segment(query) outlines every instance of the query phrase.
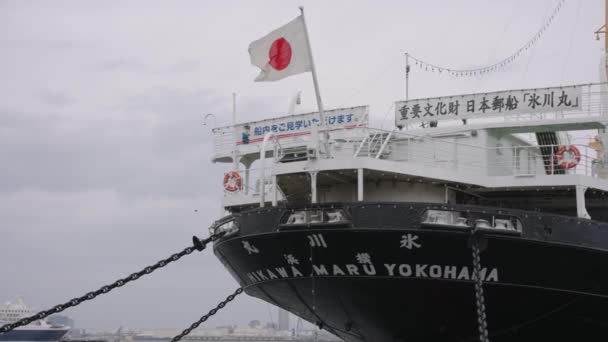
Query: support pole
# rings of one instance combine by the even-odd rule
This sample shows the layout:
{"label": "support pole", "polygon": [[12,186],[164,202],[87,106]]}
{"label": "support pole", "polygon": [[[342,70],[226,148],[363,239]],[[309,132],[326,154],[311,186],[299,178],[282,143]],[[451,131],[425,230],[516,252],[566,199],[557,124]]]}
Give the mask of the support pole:
{"label": "support pole", "polygon": [[234,170],[238,172],[239,167],[238,158],[238,143],[237,143],[239,139],[238,133],[239,133],[236,128],[236,94],[234,91],[232,94],[233,99],[232,103],[233,107],[232,116],[234,135],[234,141],[235,145],[234,147],[233,156]]}
{"label": "support pole", "polygon": [[357,191],[358,192],[357,197],[358,202],[362,202],[364,198],[364,172],[362,168],[358,168],[357,171],[358,182]]}
{"label": "support pole", "polygon": [[300,6],[299,8],[301,12],[302,20],[303,23],[305,36],[308,48],[308,55],[310,60],[312,77],[315,91],[316,97],[319,113],[320,122],[320,126],[323,130],[324,125],[325,125],[323,104],[318,83],[317,75],[311,46],[307,27],[304,12],[304,7]]}
{"label": "support pole", "polygon": [[316,204],[318,202],[317,195],[317,171],[314,171],[309,173],[311,177],[311,202],[312,204]]}
{"label": "support pole", "polygon": [[250,165],[247,165],[245,171],[244,191],[245,195],[248,195],[249,193],[250,181]]}
{"label": "support pole", "polygon": [[272,176],[272,206],[275,207],[276,207],[278,202],[277,197],[278,193],[277,188],[277,176],[278,175],[274,174]]}
{"label": "support pole", "polygon": [[269,140],[276,137],[275,136],[274,132],[267,132],[264,136],[260,152],[260,180],[261,184],[260,195],[260,207],[265,207],[265,194],[266,190],[265,183],[266,185],[265,176],[265,168],[266,150],[266,146]]}
{"label": "support pole", "polygon": [[576,196],[577,216],[580,218],[590,219],[591,218],[586,209],[585,197],[585,193],[587,189],[587,187],[580,185],[576,185]]}
{"label": "support pole", "polygon": [[606,0],[605,3],[605,15],[604,34],[605,48],[604,52],[605,56],[605,69],[607,79],[608,77],[608,0]]}

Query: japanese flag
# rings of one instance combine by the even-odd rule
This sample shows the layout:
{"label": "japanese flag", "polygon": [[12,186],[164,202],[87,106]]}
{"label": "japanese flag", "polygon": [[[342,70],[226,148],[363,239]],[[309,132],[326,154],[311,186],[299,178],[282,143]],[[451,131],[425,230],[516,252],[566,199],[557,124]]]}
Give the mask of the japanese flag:
{"label": "japanese flag", "polygon": [[310,51],[308,46],[305,28],[302,16],[298,17],[285,25],[277,29],[260,39],[253,42],[249,45],[249,52],[252,65],[258,66],[261,70],[260,74],[255,78],[255,81],[276,81],[295,74],[311,71]]}

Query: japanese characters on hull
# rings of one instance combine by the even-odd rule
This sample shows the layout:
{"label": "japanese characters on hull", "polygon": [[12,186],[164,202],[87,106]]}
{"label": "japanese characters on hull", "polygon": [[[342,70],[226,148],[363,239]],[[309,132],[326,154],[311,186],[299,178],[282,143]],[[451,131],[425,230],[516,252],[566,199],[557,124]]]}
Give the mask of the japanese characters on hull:
{"label": "japanese characters on hull", "polygon": [[[245,275],[247,284],[253,285],[257,283],[281,279],[287,279],[307,277],[355,277],[412,278],[435,279],[459,281],[473,281],[476,276],[473,268],[468,265],[462,265],[458,263],[442,263],[424,262],[424,259],[418,259],[414,256],[418,250],[423,248],[423,238],[417,234],[409,233],[402,234],[399,241],[395,240],[392,246],[403,250],[387,259],[382,253],[375,253],[365,249],[356,249],[355,253],[346,250],[341,246],[333,249],[336,254],[330,253],[320,257],[306,257],[302,254],[302,250],[295,248],[282,255],[283,257],[271,257],[273,264],[255,262],[248,265]],[[331,238],[322,233],[302,235],[301,244],[320,249],[331,249],[332,244],[328,242]],[[485,282],[499,282],[499,267],[486,266],[481,268],[479,275]],[[257,258],[253,255],[261,252],[248,241],[241,241],[248,258]],[[274,250],[265,250],[272,255]],[[342,256],[353,255],[345,259]],[[304,237],[308,240],[306,244]]]}
{"label": "japanese characters on hull", "polygon": [[582,86],[567,86],[561,87],[538,89],[511,90],[498,92],[439,97],[396,102],[396,125],[401,126],[419,122],[492,117],[519,114],[532,114],[578,110],[582,107],[581,98]]}
{"label": "japanese characters on hull", "polygon": [[[273,131],[278,139],[294,138],[305,135],[310,134],[314,125],[318,126],[320,125],[318,112],[310,113],[287,116],[247,123],[239,124],[233,127],[239,133],[239,139],[236,144],[254,144],[262,142],[265,134]],[[324,113],[326,129],[333,130],[347,128],[364,127],[368,125],[369,106],[358,106],[358,107],[334,109],[325,111]],[[228,131],[232,129],[231,127],[218,128],[216,132]]]}

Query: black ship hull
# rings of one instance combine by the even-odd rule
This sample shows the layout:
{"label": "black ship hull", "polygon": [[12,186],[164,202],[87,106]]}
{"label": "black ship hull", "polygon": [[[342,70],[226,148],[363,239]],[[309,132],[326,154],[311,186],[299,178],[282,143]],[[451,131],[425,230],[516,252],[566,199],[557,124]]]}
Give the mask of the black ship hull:
{"label": "black ship hull", "polygon": [[68,328],[50,328],[46,329],[38,328],[28,328],[28,326],[16,329],[7,333],[0,333],[0,342],[11,342],[15,341],[22,342],[36,342],[41,341],[50,342],[54,342],[58,341],[68,332]]}
{"label": "black ship hull", "polygon": [[[476,275],[483,280],[489,333],[492,341],[517,341],[562,340],[594,341],[605,340],[608,336],[608,279],[605,271],[608,261],[606,251],[601,245],[608,246],[607,224],[563,216],[477,207],[450,207],[428,204],[363,203],[343,206],[349,223],[286,226],[284,217],[295,210],[286,208],[256,209],[229,217],[237,223],[239,231],[218,241],[214,252],[249,294],[281,307],[349,341],[478,341],[474,283]],[[424,225],[421,217],[430,209],[444,209],[477,212],[481,215],[509,215],[521,221],[524,227],[517,233],[488,230],[480,236],[482,270],[477,275],[472,266],[471,230],[458,227]]]}

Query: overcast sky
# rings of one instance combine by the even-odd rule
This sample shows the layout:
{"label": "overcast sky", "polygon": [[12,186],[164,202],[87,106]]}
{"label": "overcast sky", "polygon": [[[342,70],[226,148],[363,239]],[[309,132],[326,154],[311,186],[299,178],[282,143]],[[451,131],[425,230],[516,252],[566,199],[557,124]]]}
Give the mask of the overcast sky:
{"label": "overcast sky", "polygon": [[[18,293],[40,310],[119,278],[186,246],[193,234],[206,237],[208,224],[219,217],[222,174],[229,166],[209,163],[212,149],[210,130],[201,124],[204,113],[215,113],[219,125],[231,121],[231,92],[238,92],[238,117],[241,122],[284,114],[293,93],[303,90],[302,112],[315,109],[313,88],[309,73],[274,83],[253,83],[258,70],[249,64],[248,44],[300,14],[297,7],[304,4],[325,108],[371,104],[372,121],[389,127],[393,121],[391,103],[404,97],[404,52],[409,52],[432,63],[455,68],[475,67],[493,63],[512,53],[535,34],[558,0],[282,1],[0,1],[0,301],[12,300]],[[602,0],[569,0],[538,44],[505,69],[482,78],[455,78],[412,69],[410,98],[507,89],[597,82],[603,41],[596,41],[593,32],[602,25],[604,9]],[[80,327],[185,327],[238,286],[209,249],[103,297],[68,311]],[[208,323],[212,326],[230,323],[244,324],[252,319],[268,320],[268,305],[243,295]]]}

